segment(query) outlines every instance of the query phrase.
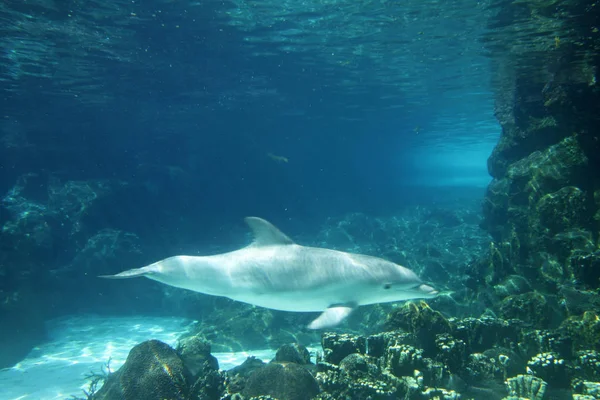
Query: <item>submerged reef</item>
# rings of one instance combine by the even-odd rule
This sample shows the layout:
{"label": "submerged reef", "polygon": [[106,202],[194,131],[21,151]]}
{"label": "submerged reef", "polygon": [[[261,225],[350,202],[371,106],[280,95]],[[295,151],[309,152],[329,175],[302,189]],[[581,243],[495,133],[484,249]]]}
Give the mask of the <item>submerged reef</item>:
{"label": "submerged reef", "polygon": [[[600,393],[600,355],[577,340],[575,331],[553,330],[537,330],[519,320],[506,320],[489,316],[474,318],[447,318],[423,302],[415,303],[409,302],[393,310],[387,317],[388,331],[367,335],[332,332],[323,332],[321,338],[322,353],[317,353],[314,359],[305,347],[297,343],[289,343],[280,347],[273,360],[267,363],[250,356],[243,364],[226,371],[220,370],[217,361],[211,354],[211,345],[198,335],[181,338],[176,350],[156,340],[135,345],[121,369],[104,377],[104,384],[100,390],[88,392],[88,399],[109,400],[155,400],[170,399],[243,400],[274,399],[285,400],[334,399],[381,400],[394,399],[418,400],[429,399],[528,399],[535,400],[573,398],[581,399],[596,398]],[[422,335],[426,329],[431,335]]]}

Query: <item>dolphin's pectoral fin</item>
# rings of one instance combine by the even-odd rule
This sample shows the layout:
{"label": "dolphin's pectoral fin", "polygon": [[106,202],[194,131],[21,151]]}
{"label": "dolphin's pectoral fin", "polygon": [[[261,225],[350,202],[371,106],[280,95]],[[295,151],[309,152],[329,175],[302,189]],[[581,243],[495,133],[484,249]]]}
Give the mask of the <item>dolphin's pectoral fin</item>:
{"label": "dolphin's pectoral fin", "polygon": [[354,309],[354,307],[348,306],[334,306],[328,308],[317,318],[311,322],[308,326],[309,329],[320,329],[332,327],[337,325],[350,315],[350,314]]}
{"label": "dolphin's pectoral fin", "polygon": [[130,269],[114,275],[103,275],[99,276],[100,278],[113,279],[125,279],[146,276],[152,273],[148,270],[144,268],[138,268],[136,269]]}
{"label": "dolphin's pectoral fin", "polygon": [[286,235],[266,220],[256,217],[246,217],[245,221],[252,231],[254,235],[254,241],[252,245],[256,247],[274,245],[283,245],[294,244],[294,242]]}

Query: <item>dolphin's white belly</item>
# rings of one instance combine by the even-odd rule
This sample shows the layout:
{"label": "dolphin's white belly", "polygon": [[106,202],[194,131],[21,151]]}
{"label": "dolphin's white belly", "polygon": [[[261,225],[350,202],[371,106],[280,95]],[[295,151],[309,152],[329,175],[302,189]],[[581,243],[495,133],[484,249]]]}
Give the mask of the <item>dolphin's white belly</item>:
{"label": "dolphin's white belly", "polygon": [[322,289],[290,291],[275,293],[240,293],[227,296],[231,299],[248,303],[267,308],[285,311],[304,312],[323,311],[332,305],[337,304],[353,304],[360,305],[356,298],[350,294],[352,293],[351,288],[343,287],[336,288],[330,287]]}
{"label": "dolphin's white belly", "polygon": [[327,249],[317,249],[294,245],[284,247],[258,248],[248,248],[217,256],[215,260],[229,273],[231,286],[224,295],[234,300],[241,301],[264,307],[278,310],[303,312],[314,311],[322,311],[335,304],[348,304],[361,305],[361,289],[364,289],[364,278],[367,273],[364,266],[348,254]]}

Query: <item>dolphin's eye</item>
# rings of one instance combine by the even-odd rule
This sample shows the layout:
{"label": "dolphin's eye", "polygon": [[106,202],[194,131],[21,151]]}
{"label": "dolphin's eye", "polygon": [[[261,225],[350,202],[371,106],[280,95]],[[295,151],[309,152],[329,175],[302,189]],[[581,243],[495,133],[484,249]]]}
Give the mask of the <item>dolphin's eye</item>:
{"label": "dolphin's eye", "polygon": [[384,284],[383,288],[386,290],[391,289],[392,285],[389,283],[385,283],[387,284]]}

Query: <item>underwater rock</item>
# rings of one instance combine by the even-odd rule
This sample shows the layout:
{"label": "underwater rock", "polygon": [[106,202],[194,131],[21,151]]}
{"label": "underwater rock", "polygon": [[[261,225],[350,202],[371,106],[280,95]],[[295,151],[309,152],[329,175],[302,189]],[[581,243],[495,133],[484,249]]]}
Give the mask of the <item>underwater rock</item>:
{"label": "underwater rock", "polygon": [[551,237],[559,233],[568,231],[579,228],[590,228],[589,223],[591,216],[587,211],[590,207],[588,194],[576,186],[566,186],[555,192],[546,194],[537,201],[535,218],[532,224],[532,228],[539,231],[536,235]]}
{"label": "underwater rock", "polygon": [[345,371],[351,376],[360,376],[369,373],[369,362],[365,356],[361,354],[354,353],[349,355],[342,360],[339,365],[341,369]]}
{"label": "underwater rock", "polygon": [[512,349],[504,347],[497,346],[482,353],[491,360],[492,363],[497,365],[498,369],[503,375],[497,378],[498,382],[504,382],[509,377],[518,375],[526,372],[526,361],[517,348]]}
{"label": "underwater rock", "polygon": [[567,365],[564,359],[553,353],[541,353],[530,359],[527,363],[527,373],[541,379],[553,387],[567,387],[569,383],[567,373]]}
{"label": "underwater rock", "polygon": [[592,252],[588,251],[576,250],[570,253],[569,262],[570,268],[575,278],[584,285],[591,288],[595,288],[600,280],[600,251],[594,251]]}
{"label": "underwater rock", "polygon": [[[573,390],[580,396],[584,398],[590,397],[594,399],[600,398],[600,382],[581,381],[577,381],[573,386]],[[575,399],[575,394],[574,397]]]}
{"label": "underwater rock", "polygon": [[600,317],[596,312],[590,311],[586,311],[580,316],[573,316],[566,319],[559,328],[558,331],[572,340],[574,350],[587,350],[585,349],[600,351]]}
{"label": "underwater rock", "polygon": [[572,285],[563,285],[558,288],[558,292],[557,294],[560,300],[560,303],[564,308],[568,310],[571,316],[583,315],[587,311],[595,310],[598,314],[600,311],[600,297],[595,290],[586,289],[581,287],[577,288]]}
{"label": "underwater rock", "polygon": [[472,384],[477,384],[482,382],[497,380],[506,380],[506,367],[503,362],[504,357],[500,363],[496,360],[481,353],[474,353],[469,355],[463,371],[464,376],[467,381]]}
{"label": "underwater rock", "polygon": [[[559,298],[566,293],[564,285],[591,290],[600,288],[599,270],[593,266],[598,242],[600,206],[598,191],[600,179],[600,138],[597,127],[597,105],[600,99],[597,82],[598,57],[596,41],[561,40],[566,33],[596,31],[597,12],[576,1],[563,2],[559,11],[555,2],[522,1],[506,5],[500,15],[505,27],[519,19],[524,7],[526,14],[545,16],[527,21],[532,32],[546,32],[549,19],[564,33],[555,37],[555,45],[540,51],[535,60],[528,60],[526,68],[514,68],[514,52],[507,58],[502,50],[492,50],[499,76],[506,81],[496,92],[496,115],[502,127],[502,135],[488,161],[488,169],[494,180],[488,187],[484,204],[484,220],[482,225],[498,243],[511,243],[511,246],[499,245],[495,248],[499,254],[489,256],[495,260],[486,280],[493,285],[501,282],[507,273],[523,276],[534,289],[557,298],[555,303],[563,305],[565,315],[577,315],[585,311],[600,312],[597,306],[587,308],[576,306],[576,293],[570,298]],[[595,339],[593,334],[578,335],[572,332],[562,336],[572,337],[575,348],[587,348],[583,341]],[[502,315],[519,317],[518,302],[502,302]],[[537,318],[528,318],[538,328],[549,328],[557,322]],[[517,39],[518,34],[501,29],[503,40],[510,38]],[[494,293],[502,298],[523,293],[501,291]],[[545,66],[551,59],[554,67],[550,74]],[[596,347],[597,339],[587,342],[587,347]],[[561,319],[565,316],[554,312],[552,318]],[[495,312],[498,302],[490,301]],[[537,315],[528,311],[529,317]]]}
{"label": "underwater rock", "polygon": [[[25,203],[20,205],[21,211],[3,224],[0,231],[0,237],[2,240],[2,247],[6,249],[11,249],[10,257],[21,256],[22,260],[18,260],[20,265],[28,266],[36,260],[52,259],[55,246],[60,245],[61,240],[60,235],[56,232],[60,223],[60,219],[49,211],[48,212],[44,206]],[[37,265],[38,269],[45,264]]]}
{"label": "underwater rock", "polygon": [[482,203],[482,208],[484,219],[480,222],[481,227],[488,231],[495,241],[501,241],[505,228],[504,226],[507,219],[509,204],[509,187],[510,181],[507,179],[502,179],[496,178],[488,185],[484,199]]}
{"label": "underwater rock", "polygon": [[573,400],[597,400],[597,397],[590,395],[573,394]]}
{"label": "underwater rock", "polygon": [[[413,335],[394,331],[359,339],[366,339],[368,349],[367,354],[355,351],[343,358],[338,365],[323,361],[317,361],[317,379],[322,389],[318,399],[338,399],[342,398],[361,399],[394,399],[398,398],[413,399],[433,398],[444,395],[448,398],[459,398],[459,394],[443,388],[452,383],[452,375],[443,363],[423,356],[423,350],[407,344],[417,342]],[[341,342],[336,337],[341,335],[343,342],[348,343],[348,335],[331,334],[325,333],[331,342]],[[356,350],[354,346],[347,350]]]}
{"label": "underwater rock", "polygon": [[590,395],[596,398],[596,399],[600,398],[600,382],[589,382],[585,381],[587,382],[582,382],[581,387],[582,385],[583,394],[588,395]]}
{"label": "underwater rock", "polygon": [[227,371],[229,375],[241,375],[246,377],[250,375],[254,370],[261,368],[268,364],[259,359],[253,356],[249,356],[243,363]]}
{"label": "underwater rock", "polygon": [[559,358],[566,359],[572,359],[573,353],[573,340],[567,335],[562,332],[551,330],[524,330],[519,341],[518,346],[520,353],[527,357],[531,358],[540,353],[552,353],[557,354]]}
{"label": "underwater rock", "polygon": [[546,393],[547,383],[541,379],[530,375],[518,375],[517,377],[510,378],[506,381],[506,385],[509,392],[509,396],[534,400],[542,400],[546,398]]}
{"label": "underwater rock", "polygon": [[461,370],[466,359],[466,345],[464,341],[454,338],[450,335],[446,334],[440,334],[436,336],[435,343],[438,352],[434,358],[444,364],[451,372],[455,373]]}
{"label": "underwater rock", "polygon": [[522,325],[519,321],[514,320],[508,321],[500,319],[483,316],[478,318],[449,319],[455,326],[452,333],[454,337],[465,342],[469,353],[480,353],[497,346],[507,347],[509,348],[519,341]]}
{"label": "underwater rock", "polygon": [[245,387],[248,378],[256,369],[264,368],[267,364],[261,360],[253,356],[250,356],[241,364],[227,371],[226,387],[228,393],[240,393]]}
{"label": "underwater rock", "polygon": [[[526,206],[534,204],[545,195],[557,192],[567,186],[573,186],[584,182],[588,160],[579,143],[574,137],[570,136],[556,144],[532,153],[510,165],[506,174],[511,183],[511,203]],[[558,198],[565,198],[561,194]]]}
{"label": "underwater rock", "polygon": [[435,346],[436,335],[446,333],[450,333],[452,329],[450,322],[439,312],[432,309],[427,303],[421,301],[419,302],[407,302],[398,307],[394,308],[389,314],[385,325],[387,330],[402,330],[412,334],[419,340],[419,346],[424,350],[426,355],[432,355],[436,353],[436,344]]}
{"label": "underwater rock", "polygon": [[186,400],[189,391],[188,387],[190,376],[177,352],[166,344],[156,340],[151,340],[139,344],[132,348],[124,365],[117,371],[109,375],[103,386],[94,396],[94,400],[161,400],[165,399],[180,400]]}
{"label": "underwater rock", "polygon": [[329,363],[337,365],[347,356],[354,353],[365,354],[366,352],[366,337],[348,334],[340,334],[325,332],[322,335],[321,343],[324,351],[324,360]]}
{"label": "underwater rock", "polygon": [[193,377],[197,377],[200,372],[204,370],[218,370],[219,368],[218,360],[211,353],[211,345],[202,338],[198,336],[190,336],[179,340],[176,350]]}
{"label": "underwater rock", "polygon": [[441,388],[426,388],[422,393],[423,398],[427,399],[440,400],[459,400],[462,398],[460,394],[454,391]]}
{"label": "underwater rock", "polygon": [[502,281],[493,287],[495,296],[504,297],[523,294],[532,291],[531,285],[524,277],[517,275],[509,275]]}
{"label": "underwater rock", "polygon": [[310,372],[300,365],[293,363],[287,363],[271,362],[264,367],[258,369],[251,373],[242,392],[243,395],[249,397],[265,395],[271,396],[277,399],[296,400],[307,400],[311,399],[318,394],[320,390],[317,382]]}
{"label": "underwater rock", "polygon": [[508,296],[502,300],[499,306],[499,316],[505,319],[517,319],[539,327],[547,327],[549,323],[553,320],[553,310],[548,303],[547,298],[538,292],[529,292],[521,294]]}
{"label": "underwater rock", "polygon": [[600,381],[600,355],[597,351],[587,350],[576,352],[576,357],[573,365],[574,373],[578,378],[590,381]]}
{"label": "underwater rock", "polygon": [[415,370],[421,370],[425,368],[425,362],[422,349],[418,349],[408,345],[400,345],[396,346],[392,346],[388,347],[384,358],[385,363],[382,367],[396,377],[408,376],[412,376]]}
{"label": "underwater rock", "polygon": [[[535,289],[554,291],[555,287],[570,282],[575,264],[571,260],[572,254],[579,251],[581,257],[596,251],[595,245],[598,235],[598,220],[594,220],[600,209],[600,205],[591,194],[597,189],[599,180],[597,123],[589,106],[598,102],[598,93],[594,74],[589,74],[598,65],[580,49],[557,62],[561,65],[552,76],[541,77],[537,83],[530,75],[510,68],[511,80],[519,84],[509,85],[498,96],[504,100],[497,105],[497,115],[502,125],[502,135],[488,162],[489,170],[494,179],[488,187],[483,207],[484,219],[482,225],[498,243],[518,243],[517,259],[513,258],[515,246],[498,248],[503,264],[497,263],[496,267],[511,266],[513,273],[526,277]],[[573,1],[560,20],[571,29],[583,30],[590,29],[590,19],[575,17],[583,15]],[[593,86],[577,81],[583,67],[592,78]],[[532,93],[541,93],[542,97],[524,102]],[[599,287],[600,281],[596,278],[591,287]],[[491,271],[495,276],[502,278],[502,273]],[[572,18],[562,19],[572,11]],[[577,63],[571,58],[581,58]],[[524,2],[531,5],[536,2]]]}
{"label": "underwater rock", "polygon": [[302,345],[297,343],[291,344],[286,344],[282,346],[277,350],[274,361],[279,362],[290,362],[302,365],[311,364],[310,357],[310,353],[306,347]]}
{"label": "underwater rock", "polygon": [[400,396],[400,393],[416,393],[419,389],[418,385],[405,385],[403,380],[394,377],[390,375],[380,374],[378,369],[372,363],[373,360],[369,360],[369,365],[365,369],[362,362],[367,360],[363,355],[353,354],[344,359],[344,368],[332,364],[324,363],[319,363],[316,378],[322,390],[321,394],[316,398],[322,400],[328,399],[387,400],[391,400],[397,398],[409,398],[404,396]]}
{"label": "underwater rock", "polygon": [[417,339],[413,334],[397,331],[392,331],[371,335],[366,338],[366,354],[372,357],[382,357],[385,355],[387,347],[401,345],[403,344],[413,346],[417,346]]}
{"label": "underwater rock", "polygon": [[71,273],[96,275],[105,274],[111,271],[120,270],[122,266],[133,265],[137,262],[142,254],[142,247],[139,237],[132,233],[111,229],[104,229],[91,236],[86,242],[82,249],[78,252],[70,264],[56,272],[62,275],[70,272]]}

